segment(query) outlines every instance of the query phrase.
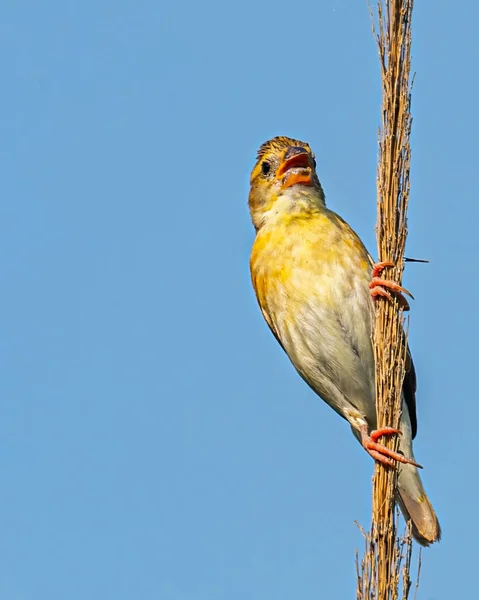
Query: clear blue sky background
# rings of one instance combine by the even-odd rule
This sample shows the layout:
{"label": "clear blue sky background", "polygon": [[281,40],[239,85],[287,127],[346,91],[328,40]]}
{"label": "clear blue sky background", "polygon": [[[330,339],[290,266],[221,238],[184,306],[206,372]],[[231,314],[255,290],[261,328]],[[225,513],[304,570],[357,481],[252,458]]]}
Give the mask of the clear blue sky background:
{"label": "clear blue sky background", "polygon": [[[372,461],[354,440],[347,425],[316,397],[297,376],[262,320],[249,282],[248,261],[253,232],[247,209],[248,179],[258,145],[277,133],[307,140],[314,149],[329,205],[348,220],[374,253],[376,130],[379,119],[379,72],[366,1],[243,2],[138,0],[26,1],[5,2],[0,26],[2,94],[0,253],[2,257],[0,417],[0,595],[11,600],[127,600],[280,600],[355,597],[354,552],[363,542],[353,520],[369,526]],[[470,598],[477,587],[477,356],[476,265],[479,252],[477,77],[477,2],[465,0],[458,11],[447,1],[418,2],[415,12],[413,173],[408,255],[430,258],[430,264],[408,266],[405,283],[417,297],[412,309],[411,341],[419,376],[419,432],[415,454],[425,466],[425,483],[443,524],[444,541],[424,554],[420,599]]]}

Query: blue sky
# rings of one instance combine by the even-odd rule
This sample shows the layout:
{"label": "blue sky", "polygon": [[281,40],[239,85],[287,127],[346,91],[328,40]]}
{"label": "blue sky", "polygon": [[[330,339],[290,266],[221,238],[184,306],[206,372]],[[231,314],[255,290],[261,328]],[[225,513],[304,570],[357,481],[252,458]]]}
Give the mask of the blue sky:
{"label": "blue sky", "polygon": [[[379,120],[379,71],[366,2],[222,2],[22,0],[6,4],[0,25],[2,202],[0,220],[0,253],[2,257],[0,417],[0,595],[11,600],[82,600],[89,598],[124,600],[287,600],[295,598],[354,598],[354,549],[363,545],[354,521],[369,526],[372,461],[354,440],[347,425],[313,394],[298,377],[262,320],[249,282],[248,262],[253,233],[247,209],[248,180],[258,146],[273,135],[286,134],[311,143],[329,205],[351,223],[374,254],[376,131]],[[415,71],[412,191],[407,254],[430,259],[430,265],[409,265],[404,283],[417,297],[412,307],[410,337],[419,378],[419,429],[415,454],[424,467],[424,481],[443,525],[444,542],[424,553],[420,599],[467,597],[476,586],[477,492],[477,312],[473,306],[479,287],[475,273],[479,247],[476,179],[478,162],[477,79],[477,2],[465,0],[460,11],[443,1],[416,3],[413,52]]]}

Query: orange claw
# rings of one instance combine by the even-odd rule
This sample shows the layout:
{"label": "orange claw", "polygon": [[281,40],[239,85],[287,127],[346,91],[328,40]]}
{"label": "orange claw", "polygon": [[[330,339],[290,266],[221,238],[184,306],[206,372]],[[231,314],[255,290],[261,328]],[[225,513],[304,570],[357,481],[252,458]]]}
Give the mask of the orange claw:
{"label": "orange claw", "polygon": [[392,267],[396,266],[392,262],[388,261],[384,261],[382,262],[378,262],[373,265],[372,276],[373,279],[379,276],[386,267]]}
{"label": "orange claw", "polygon": [[403,294],[409,295],[413,300],[414,298],[410,292],[395,282],[394,281],[380,278],[379,276],[386,267],[393,267],[394,263],[387,261],[374,264],[372,271],[372,279],[369,285],[372,297],[375,298],[379,296],[387,298],[388,300],[392,300],[392,295],[384,288],[386,288],[395,293],[398,300],[405,311],[409,310],[409,304]]}
{"label": "orange claw", "polygon": [[377,441],[381,436],[386,435],[401,434],[401,431],[393,428],[387,427],[380,429],[371,431],[369,434],[367,425],[365,425],[360,428],[361,438],[361,443],[368,453],[377,461],[390,466],[395,466],[396,462],[400,462],[404,464],[410,464],[418,468],[422,468],[422,466],[416,462],[406,457],[402,454],[389,449],[381,444],[377,443]]}

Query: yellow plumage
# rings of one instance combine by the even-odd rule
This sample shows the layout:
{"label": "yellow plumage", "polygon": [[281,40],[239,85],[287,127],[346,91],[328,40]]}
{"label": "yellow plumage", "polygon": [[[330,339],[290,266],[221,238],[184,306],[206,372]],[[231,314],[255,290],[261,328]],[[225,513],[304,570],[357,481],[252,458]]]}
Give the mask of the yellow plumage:
{"label": "yellow plumage", "polygon": [[[279,136],[261,146],[252,174],[249,206],[256,234],[250,261],[252,281],[260,307],[266,321],[298,372],[311,388],[351,425],[353,432],[372,456],[385,461],[381,448],[368,436],[376,426],[375,397],[375,370],[371,339],[374,325],[374,313],[370,287],[373,263],[361,240],[345,221],[326,207],[323,190],[317,176],[314,156],[309,146],[303,142]],[[407,458],[393,457],[408,463],[399,465],[399,501],[407,517],[412,519],[414,533],[419,542],[426,545],[440,538],[440,527],[422,486],[412,451],[412,428],[406,401],[403,408],[401,450]]]}

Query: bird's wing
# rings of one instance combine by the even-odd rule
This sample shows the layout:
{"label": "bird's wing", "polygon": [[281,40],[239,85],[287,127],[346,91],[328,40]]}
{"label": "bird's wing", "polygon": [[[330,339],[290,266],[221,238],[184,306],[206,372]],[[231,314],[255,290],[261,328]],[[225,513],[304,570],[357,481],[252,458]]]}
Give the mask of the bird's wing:
{"label": "bird's wing", "polygon": [[417,433],[416,394],[417,382],[415,369],[409,346],[408,344],[407,350],[405,370],[405,375],[403,385],[403,393],[406,404],[407,405],[411,423],[412,438],[414,439]]}
{"label": "bird's wing", "polygon": [[273,334],[277,341],[285,352],[287,353],[282,342],[270,317],[266,311],[263,308],[260,302],[259,303],[260,309],[267,324],[270,330]]}

